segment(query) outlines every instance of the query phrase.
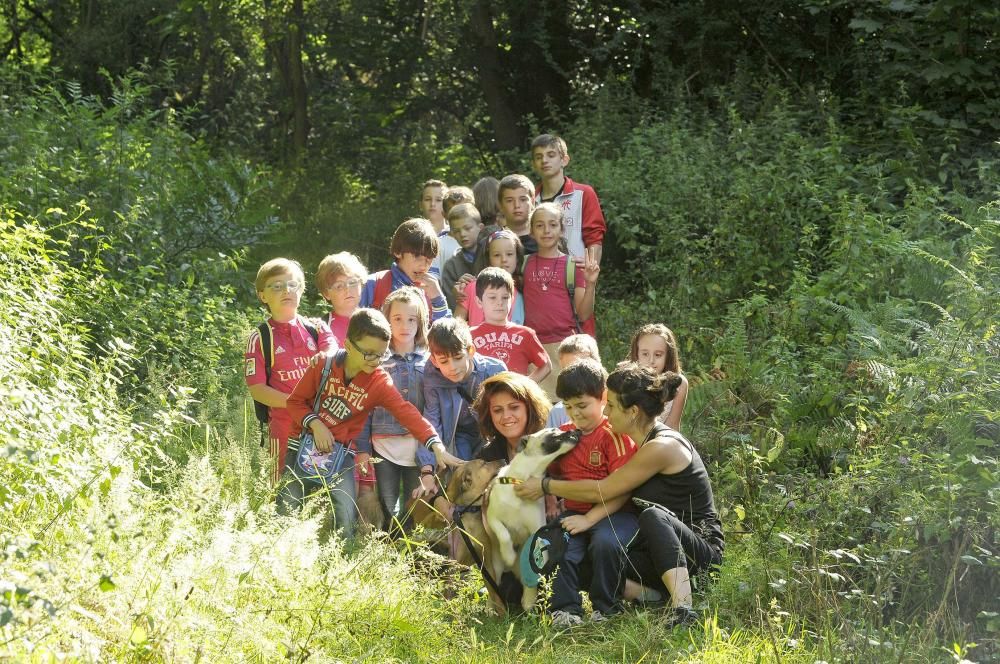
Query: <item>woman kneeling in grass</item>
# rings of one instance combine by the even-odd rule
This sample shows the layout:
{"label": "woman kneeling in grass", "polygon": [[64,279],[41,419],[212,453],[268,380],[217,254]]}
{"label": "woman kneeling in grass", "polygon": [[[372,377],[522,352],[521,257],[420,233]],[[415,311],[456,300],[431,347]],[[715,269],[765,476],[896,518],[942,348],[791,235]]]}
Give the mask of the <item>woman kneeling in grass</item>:
{"label": "woman kneeling in grass", "polygon": [[655,419],[663,412],[664,404],[673,399],[681,382],[680,377],[672,372],[657,374],[632,362],[618,367],[607,379],[608,397],[606,414],[613,431],[639,441],[639,449],[625,465],[602,480],[559,481],[548,478],[528,480],[514,489],[522,498],[535,499],[545,494],[581,501],[606,501],[630,493],[640,510],[639,532],[629,545],[627,574],[632,583],[626,586],[626,596],[633,599],[655,597],[660,589],[671,597],[670,625],[697,621],[692,605],[690,575],[721,563],[724,544],[721,523],[716,512],[710,479],[698,453],[688,439]]}

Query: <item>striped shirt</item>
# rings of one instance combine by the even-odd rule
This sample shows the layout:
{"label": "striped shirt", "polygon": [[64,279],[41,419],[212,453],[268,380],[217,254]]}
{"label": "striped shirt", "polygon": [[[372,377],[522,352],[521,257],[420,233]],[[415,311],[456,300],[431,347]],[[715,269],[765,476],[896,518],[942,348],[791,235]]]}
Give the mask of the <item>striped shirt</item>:
{"label": "striped shirt", "polygon": [[[554,461],[549,467],[548,472],[557,479],[568,480],[602,479],[625,464],[636,452],[638,446],[627,436],[614,433],[605,417],[593,431],[584,435],[579,442],[571,451]],[[567,510],[585,513],[592,508],[594,504],[566,499],[565,506]],[[560,427],[561,431],[571,430],[576,427],[570,422]]]}

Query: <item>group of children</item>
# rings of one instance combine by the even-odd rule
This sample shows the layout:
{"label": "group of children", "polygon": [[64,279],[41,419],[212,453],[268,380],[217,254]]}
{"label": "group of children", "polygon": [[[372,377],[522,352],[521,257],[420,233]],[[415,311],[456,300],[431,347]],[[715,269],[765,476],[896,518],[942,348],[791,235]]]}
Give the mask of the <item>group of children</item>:
{"label": "group of children", "polygon": [[[321,488],[329,493],[338,527],[351,534],[361,495],[375,492],[387,517],[402,519],[407,496],[436,491],[436,470],[474,458],[483,444],[478,418],[471,407],[481,383],[505,369],[534,379],[553,402],[564,397],[550,412],[549,426],[578,427],[614,452],[614,464],[594,464],[585,444],[550,470],[564,479],[595,478],[595,472],[609,473],[626,460],[635,443],[611,435],[603,414],[604,375],[594,337],[595,296],[606,227],[595,191],[564,176],[569,156],[563,139],[544,133],[532,143],[532,164],[541,181],[537,187],[524,175],[482,179],[469,189],[430,179],[421,189],[420,208],[425,218],[405,220],[392,235],[390,269],[370,274],[357,257],[345,251],[325,257],[316,269],[315,286],[331,308],[322,320],[306,319],[298,311],[306,280],[300,264],[282,257],[266,262],[258,271],[254,287],[271,317],[251,334],[245,356],[245,376],[251,395],[266,414],[279,512],[296,512],[306,494]],[[635,332],[628,359],[662,372],[682,373],[676,339],[666,325],[650,324]],[[352,456],[354,471],[329,482],[302,471],[298,458],[307,437],[316,454],[330,453],[338,443]],[[686,380],[660,419],[679,430],[687,387]],[[587,506],[566,504],[567,531],[583,537],[580,519]],[[568,567],[559,596],[578,596]],[[575,360],[598,360],[581,369]],[[606,519],[615,510],[602,506]]]}

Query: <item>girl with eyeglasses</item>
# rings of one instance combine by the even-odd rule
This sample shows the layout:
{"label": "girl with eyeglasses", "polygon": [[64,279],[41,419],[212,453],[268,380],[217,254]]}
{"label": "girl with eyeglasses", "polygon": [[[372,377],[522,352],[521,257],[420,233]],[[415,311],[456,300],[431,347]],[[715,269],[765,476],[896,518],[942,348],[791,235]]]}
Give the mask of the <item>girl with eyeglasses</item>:
{"label": "girl with eyeglasses", "polygon": [[346,339],[347,327],[351,316],[359,306],[362,289],[368,277],[367,269],[356,256],[348,252],[342,252],[324,257],[317,269],[315,281],[318,291],[331,306],[327,322],[341,346]]}

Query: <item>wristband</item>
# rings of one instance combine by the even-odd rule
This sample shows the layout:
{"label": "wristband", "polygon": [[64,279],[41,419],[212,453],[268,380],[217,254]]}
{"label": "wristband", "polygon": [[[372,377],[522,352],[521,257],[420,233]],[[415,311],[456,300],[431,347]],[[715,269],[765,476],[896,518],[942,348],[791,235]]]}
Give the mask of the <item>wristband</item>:
{"label": "wristband", "polygon": [[548,476],[544,476],[541,481],[541,488],[544,495],[551,495],[549,488],[549,484],[552,478]]}
{"label": "wristband", "polygon": [[432,476],[435,474],[433,469],[429,470],[422,470],[420,471],[420,475],[421,477],[428,476]]}

